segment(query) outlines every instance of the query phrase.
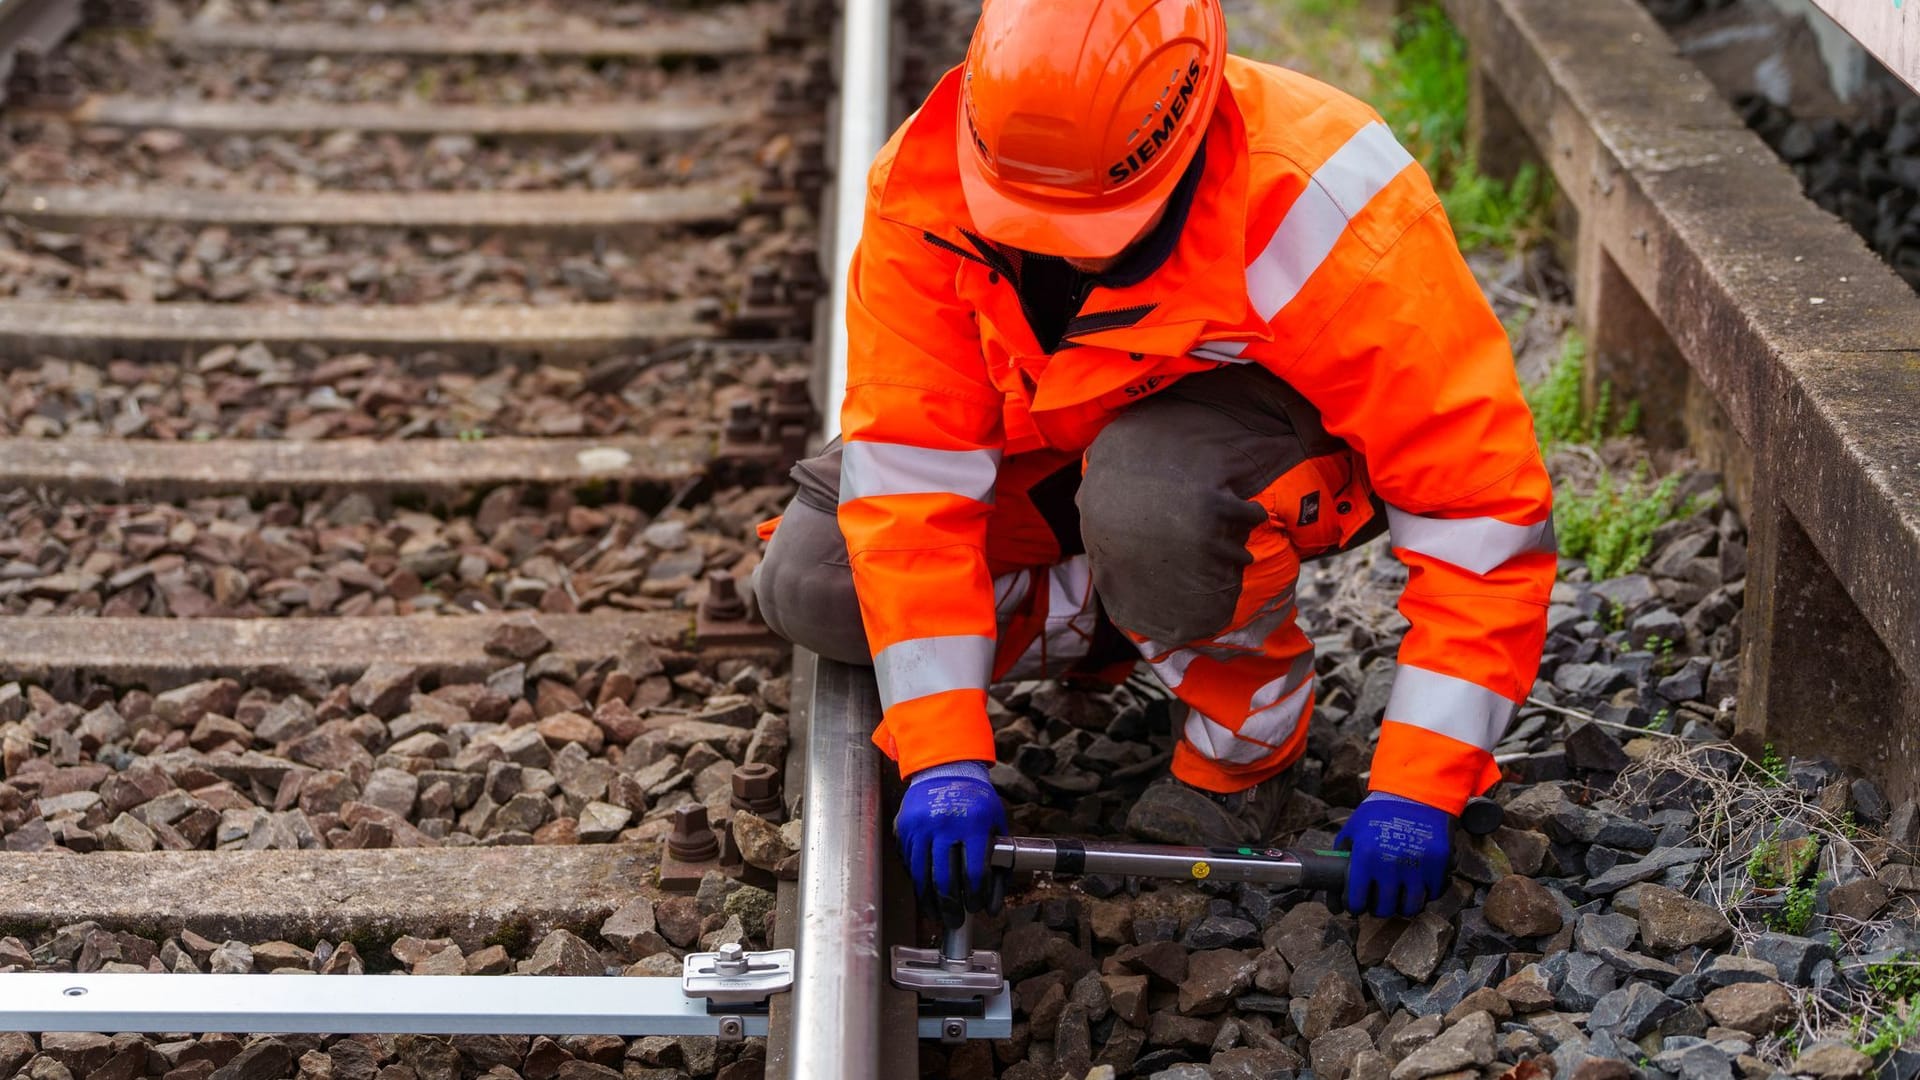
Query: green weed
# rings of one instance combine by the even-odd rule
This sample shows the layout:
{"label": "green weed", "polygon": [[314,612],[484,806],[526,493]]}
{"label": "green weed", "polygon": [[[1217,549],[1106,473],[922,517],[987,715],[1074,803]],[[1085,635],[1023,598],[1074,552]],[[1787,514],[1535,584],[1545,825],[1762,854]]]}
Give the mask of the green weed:
{"label": "green weed", "polygon": [[1867,965],[1865,972],[1868,983],[1879,1002],[1891,1010],[1890,1014],[1881,1016],[1871,1024],[1872,1037],[1864,1039],[1870,1025],[1864,1016],[1856,1018],[1854,1026],[1855,1049],[1873,1058],[1902,1046],[1920,1031],[1920,1011],[1912,1008],[1913,999],[1920,996],[1920,959],[1903,952],[1893,959]]}
{"label": "green weed", "polygon": [[1623,481],[1616,481],[1611,474],[1602,474],[1594,491],[1585,495],[1562,491],[1556,495],[1555,520],[1561,555],[1586,561],[1595,581],[1631,573],[1642,564],[1650,552],[1652,533],[1663,523],[1686,515],[1690,507],[1677,503],[1675,497],[1680,477],[1674,474],[1657,483],[1650,483],[1644,462]]}
{"label": "green weed", "polygon": [[1908,1000],[1920,995],[1920,959],[1903,952],[1892,960],[1868,964],[1866,968],[1866,974],[1869,985],[1882,1000],[1888,1002]]}
{"label": "green weed", "polygon": [[1745,868],[1756,887],[1765,888],[1777,887],[1779,883],[1775,865],[1778,859],[1779,846],[1776,840],[1770,838],[1761,842],[1750,855]]}
{"label": "green weed", "polygon": [[1787,765],[1771,742],[1764,745],[1762,758],[1757,764],[1757,768],[1768,782],[1768,786],[1777,787],[1785,783],[1787,772]]}
{"label": "green weed", "polygon": [[1790,887],[1781,911],[1777,914],[1769,916],[1768,923],[1774,930],[1793,935],[1804,935],[1809,927],[1814,916],[1818,888],[1825,875],[1817,875],[1813,880]]}
{"label": "green weed", "polygon": [[1608,438],[1627,435],[1637,429],[1641,416],[1639,402],[1631,402],[1617,421],[1613,419],[1614,391],[1610,383],[1599,388],[1593,410],[1584,409],[1582,398],[1586,352],[1585,340],[1577,333],[1569,331],[1564,339],[1560,356],[1540,381],[1524,389],[1524,396],[1534,416],[1537,437],[1544,448],[1562,444],[1596,444]]}
{"label": "green weed", "polygon": [[1408,12],[1397,27],[1393,52],[1373,70],[1375,84],[1383,88],[1378,100],[1381,114],[1432,179],[1463,248],[1520,246],[1543,234],[1551,183],[1532,165],[1523,166],[1510,184],[1483,175],[1466,142],[1469,72],[1465,43],[1437,5],[1427,4]]}
{"label": "green weed", "polygon": [[1920,1010],[1908,1010],[1903,1002],[1900,1014],[1881,1016],[1874,1028],[1874,1035],[1871,1040],[1857,1045],[1856,1050],[1870,1057],[1875,1057],[1900,1047],[1920,1031]]}
{"label": "green weed", "polygon": [[1578,441],[1587,428],[1582,408],[1582,387],[1584,363],[1584,342],[1578,334],[1569,332],[1563,342],[1561,355],[1540,381],[1525,388],[1525,398],[1533,415],[1537,437],[1543,446]]}

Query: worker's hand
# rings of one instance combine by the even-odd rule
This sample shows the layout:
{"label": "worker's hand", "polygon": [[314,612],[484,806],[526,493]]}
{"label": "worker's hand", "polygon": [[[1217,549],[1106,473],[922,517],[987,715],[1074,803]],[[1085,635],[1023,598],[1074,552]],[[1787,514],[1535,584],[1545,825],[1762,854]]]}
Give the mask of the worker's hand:
{"label": "worker's hand", "polygon": [[1450,850],[1451,818],[1445,811],[1395,795],[1375,791],[1364,799],[1337,836],[1336,846],[1352,851],[1346,891],[1346,908],[1357,913],[1369,911],[1382,918],[1398,915],[1411,918],[1446,888]]}
{"label": "worker's hand", "polygon": [[1008,832],[1004,807],[989,779],[986,763],[966,761],[934,767],[912,774],[894,826],[917,893],[933,907],[943,900],[971,912],[982,910],[989,904],[989,859],[992,837]]}

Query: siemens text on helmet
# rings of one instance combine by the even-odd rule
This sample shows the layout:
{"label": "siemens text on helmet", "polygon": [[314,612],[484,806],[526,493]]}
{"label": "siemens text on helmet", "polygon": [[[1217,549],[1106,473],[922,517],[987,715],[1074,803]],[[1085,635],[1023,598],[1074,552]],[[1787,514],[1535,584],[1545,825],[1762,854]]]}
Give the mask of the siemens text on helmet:
{"label": "siemens text on helmet", "polygon": [[[1172,102],[1166,106],[1166,116],[1149,133],[1150,137],[1143,141],[1122,160],[1109,167],[1108,174],[1116,182],[1124,181],[1147,164],[1156,153],[1171,141],[1176,127],[1184,118],[1197,84],[1202,68],[1199,60],[1193,60],[1190,64]],[[1165,99],[1164,92],[1161,100],[1156,102],[1154,108],[1159,112]]]}

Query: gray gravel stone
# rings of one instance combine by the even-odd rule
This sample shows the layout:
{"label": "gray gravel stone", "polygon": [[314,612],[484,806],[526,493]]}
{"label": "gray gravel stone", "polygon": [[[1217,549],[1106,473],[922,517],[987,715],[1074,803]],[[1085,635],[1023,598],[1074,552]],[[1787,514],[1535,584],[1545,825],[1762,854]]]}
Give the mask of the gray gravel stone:
{"label": "gray gravel stone", "polygon": [[1485,909],[1486,919],[1495,926],[1517,937],[1535,937],[1554,933],[1562,929],[1563,919],[1559,899],[1548,889],[1530,877],[1515,874],[1504,877],[1493,885],[1488,893]]}
{"label": "gray gravel stone", "polygon": [[1706,1012],[1718,1025],[1758,1036],[1773,1033],[1794,1014],[1793,1000],[1786,988],[1774,982],[1736,984],[1717,989],[1706,995],[1704,1006]]}
{"label": "gray gravel stone", "polygon": [[1250,988],[1258,965],[1255,959],[1242,952],[1229,949],[1215,949],[1193,952],[1188,965],[1188,976],[1180,985],[1178,993],[1178,1009],[1186,1015],[1206,1015],[1222,1011],[1231,1003],[1232,999]]}
{"label": "gray gravel stone", "polygon": [[1627,675],[1611,664],[1599,663],[1570,663],[1561,665],[1555,670],[1552,681],[1554,686],[1579,699],[1598,700],[1630,685]]}
{"label": "gray gravel stone", "polygon": [[1354,1025],[1327,1032],[1310,1042],[1309,1058],[1316,1080],[1347,1080],[1354,1060],[1362,1052],[1375,1049],[1373,1037],[1363,1026]]}
{"label": "gray gravel stone", "polygon": [[1674,867],[1698,864],[1710,854],[1702,847],[1667,847],[1655,849],[1637,861],[1621,863],[1583,883],[1582,887],[1589,895],[1600,896],[1613,894],[1630,886],[1653,880]]}
{"label": "gray gravel stone", "polygon": [[1732,1057],[1727,1052],[1703,1039],[1688,1037],[1676,1037],[1665,1040],[1662,1050],[1651,1059],[1654,1066],[1668,1073],[1694,1080],[1734,1080]]}
{"label": "gray gravel stone", "polygon": [[1431,978],[1441,959],[1452,936],[1452,927],[1449,920],[1429,909],[1415,916],[1400,935],[1385,958],[1388,964],[1414,982],[1423,983]]}
{"label": "gray gravel stone", "polygon": [[1626,915],[1595,913],[1581,916],[1576,923],[1574,942],[1577,949],[1589,952],[1598,952],[1604,948],[1625,949],[1631,946],[1638,930],[1636,921]]}
{"label": "gray gravel stone", "polygon": [[1582,723],[1575,726],[1565,737],[1565,749],[1568,765],[1572,768],[1588,772],[1619,773],[1628,767],[1630,760],[1613,735],[1597,724]]}
{"label": "gray gravel stone", "polygon": [[254,960],[250,947],[245,942],[235,941],[228,941],[212,951],[208,961],[208,972],[215,974],[249,974],[253,972]]}
{"label": "gray gravel stone", "polygon": [[1494,1020],[1488,1013],[1474,1013],[1401,1061],[1392,1072],[1392,1080],[1422,1080],[1472,1067],[1490,1064],[1494,1058]]}
{"label": "gray gravel stone", "polygon": [[1791,1065],[1793,1074],[1813,1077],[1817,1080],[1853,1080],[1870,1075],[1873,1068],[1873,1060],[1845,1043],[1824,1040],[1804,1049]]}
{"label": "gray gravel stone", "polygon": [[1193,950],[1217,949],[1258,944],[1260,937],[1260,928],[1250,921],[1230,916],[1209,915],[1194,922],[1182,939],[1182,944]]}
{"label": "gray gravel stone", "polygon": [[1646,984],[1636,982],[1606,994],[1596,1003],[1589,1017],[1589,1029],[1593,1032],[1605,1031],[1622,1039],[1637,1040],[1652,1031],[1659,1022],[1681,1010],[1684,1005]]}
{"label": "gray gravel stone", "polygon": [[1592,1010],[1601,997],[1615,989],[1618,982],[1617,972],[1600,958],[1580,953],[1566,954],[1566,968],[1564,977],[1556,989],[1556,1006],[1566,1011],[1583,1012]]}
{"label": "gray gravel stone", "polygon": [[1657,885],[1648,884],[1641,887],[1636,898],[1639,911],[1638,932],[1646,947],[1658,953],[1670,953],[1697,946],[1722,947],[1730,941],[1733,933],[1732,926],[1721,912],[1709,905],[1695,901],[1676,892]]}
{"label": "gray gravel stone", "polygon": [[1804,937],[1779,933],[1764,933],[1756,937],[1747,947],[1748,955],[1773,964],[1782,981],[1796,985],[1808,985],[1815,967],[1822,961],[1833,959],[1832,950],[1826,943]]}

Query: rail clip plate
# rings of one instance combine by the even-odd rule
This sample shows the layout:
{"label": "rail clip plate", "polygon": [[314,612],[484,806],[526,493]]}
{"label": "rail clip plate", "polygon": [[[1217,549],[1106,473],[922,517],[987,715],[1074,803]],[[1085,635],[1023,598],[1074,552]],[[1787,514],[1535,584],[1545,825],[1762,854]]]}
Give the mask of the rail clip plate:
{"label": "rail clip plate", "polygon": [[729,944],[714,952],[689,953],[684,959],[682,985],[686,997],[706,999],[711,1010],[716,1006],[732,1006],[725,1011],[738,1011],[739,1006],[764,1005],[773,994],[791,990],[794,981],[795,953],[791,948],[747,953],[738,944]]}
{"label": "rail clip plate", "polygon": [[982,999],[999,991],[1004,984],[999,953],[986,950],[971,950],[964,962],[946,959],[938,949],[895,946],[891,953],[892,981],[896,987],[914,992],[926,1001],[966,1001]]}

